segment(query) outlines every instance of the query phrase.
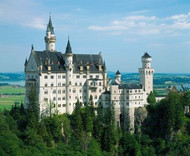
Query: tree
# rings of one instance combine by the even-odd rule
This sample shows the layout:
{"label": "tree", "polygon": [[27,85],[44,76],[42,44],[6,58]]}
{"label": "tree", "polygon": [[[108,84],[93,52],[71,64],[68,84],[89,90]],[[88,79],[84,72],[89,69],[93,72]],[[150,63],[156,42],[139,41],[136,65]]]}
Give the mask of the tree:
{"label": "tree", "polygon": [[147,102],[152,105],[153,104],[157,103],[156,102],[155,95],[156,94],[151,91],[147,99]]}
{"label": "tree", "polygon": [[115,111],[114,106],[115,105],[111,104],[105,113],[105,117],[104,115],[105,121],[105,126],[103,130],[103,133],[101,141],[101,145],[103,150],[110,152],[113,154],[116,150],[116,146],[118,143],[118,136],[117,129],[115,123]]}
{"label": "tree", "polygon": [[73,133],[77,140],[78,139],[79,139],[83,137],[83,127],[82,123],[81,110],[81,104],[78,99],[76,105],[73,115],[72,124],[73,128],[73,132],[75,133]]}
{"label": "tree", "polygon": [[34,126],[38,123],[39,119],[39,106],[37,102],[36,86],[33,85],[30,90],[28,96],[28,102],[29,100],[27,113],[28,117],[26,118],[28,118],[28,122],[31,127],[36,127]]}

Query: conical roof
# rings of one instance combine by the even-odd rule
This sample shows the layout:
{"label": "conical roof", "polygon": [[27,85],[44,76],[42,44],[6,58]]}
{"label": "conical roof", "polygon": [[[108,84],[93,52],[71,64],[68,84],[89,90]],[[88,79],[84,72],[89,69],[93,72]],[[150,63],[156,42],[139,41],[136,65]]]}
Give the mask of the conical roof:
{"label": "conical roof", "polygon": [[118,69],[116,73],[114,74],[116,75],[121,75],[121,74]]}
{"label": "conical roof", "polygon": [[47,27],[47,32],[51,32],[51,34],[54,34],[54,28],[52,24],[51,17],[50,15],[49,20]]}
{"label": "conical roof", "polygon": [[146,51],[142,57],[143,58],[151,58],[151,57]]}
{"label": "conical roof", "polygon": [[68,40],[67,45],[65,53],[68,54],[72,54],[72,51],[69,39]]}

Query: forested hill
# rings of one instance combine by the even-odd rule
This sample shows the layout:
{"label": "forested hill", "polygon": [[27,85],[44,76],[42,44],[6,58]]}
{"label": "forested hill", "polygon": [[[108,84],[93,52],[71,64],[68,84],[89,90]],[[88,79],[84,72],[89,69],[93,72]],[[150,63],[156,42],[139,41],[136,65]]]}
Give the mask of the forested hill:
{"label": "forested hill", "polygon": [[[0,111],[0,155],[12,155],[16,156],[25,155],[33,155],[54,156],[58,155],[73,156],[150,156],[162,155],[175,156],[181,155],[188,156],[190,149],[190,116],[188,113],[184,114],[184,106],[190,106],[190,91],[183,94],[171,93],[163,100],[156,104],[154,94],[148,100],[150,104],[146,107],[147,114],[146,118],[143,120],[138,120],[138,124],[135,124],[135,133],[131,134],[123,125],[117,126],[115,121],[115,117],[114,105],[110,104],[107,109],[103,109],[100,104],[96,111],[96,116],[95,113],[95,109],[93,106],[93,100],[91,99],[89,103],[83,107],[79,100],[72,115],[68,115],[64,114],[60,115],[51,113],[50,117],[47,117],[39,120],[36,100],[35,89],[34,87],[29,95],[30,102],[27,110],[24,109],[22,104],[21,107],[13,107],[11,111]],[[142,114],[138,112],[137,116],[140,119]]]}
{"label": "forested hill", "polygon": [[25,80],[25,76],[23,72],[19,72],[17,73],[0,73],[0,81],[20,81]]}

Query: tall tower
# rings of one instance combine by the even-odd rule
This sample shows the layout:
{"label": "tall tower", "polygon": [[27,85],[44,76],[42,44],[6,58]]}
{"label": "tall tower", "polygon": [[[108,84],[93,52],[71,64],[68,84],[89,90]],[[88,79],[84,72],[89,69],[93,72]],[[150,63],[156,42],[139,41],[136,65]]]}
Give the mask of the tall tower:
{"label": "tall tower", "polygon": [[66,110],[67,114],[71,114],[72,113],[74,108],[73,103],[72,97],[73,99],[72,92],[72,83],[73,67],[73,55],[72,50],[71,48],[69,38],[68,41],[65,53],[65,61],[66,77]]}
{"label": "tall tower", "polygon": [[117,72],[115,74],[115,80],[119,85],[121,82],[121,74],[118,69]]}
{"label": "tall tower", "polygon": [[146,52],[141,58],[142,66],[142,68],[139,68],[140,78],[140,82],[142,85],[142,86],[146,93],[146,97],[147,96],[149,95],[152,90],[153,92],[153,78],[154,70],[155,69],[151,68],[151,63],[152,59],[150,55]]}
{"label": "tall tower", "polygon": [[55,52],[55,46],[56,38],[54,32],[54,28],[52,24],[51,17],[50,15],[49,20],[49,22],[47,26],[46,35],[44,38],[46,45],[46,50],[50,51]]}

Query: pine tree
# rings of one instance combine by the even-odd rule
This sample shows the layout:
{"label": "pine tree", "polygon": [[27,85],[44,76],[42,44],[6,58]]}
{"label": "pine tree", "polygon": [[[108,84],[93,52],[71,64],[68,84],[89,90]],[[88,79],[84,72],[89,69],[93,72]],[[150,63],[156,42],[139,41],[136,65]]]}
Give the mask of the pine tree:
{"label": "pine tree", "polygon": [[147,99],[147,102],[152,105],[156,103],[155,95],[156,94],[151,91]]}
{"label": "pine tree", "polygon": [[78,99],[76,105],[73,116],[73,120],[72,121],[74,122],[72,122],[74,133],[73,133],[76,138],[77,139],[81,139],[79,138],[83,137],[83,127],[82,123],[81,110],[81,103],[79,101]]}

